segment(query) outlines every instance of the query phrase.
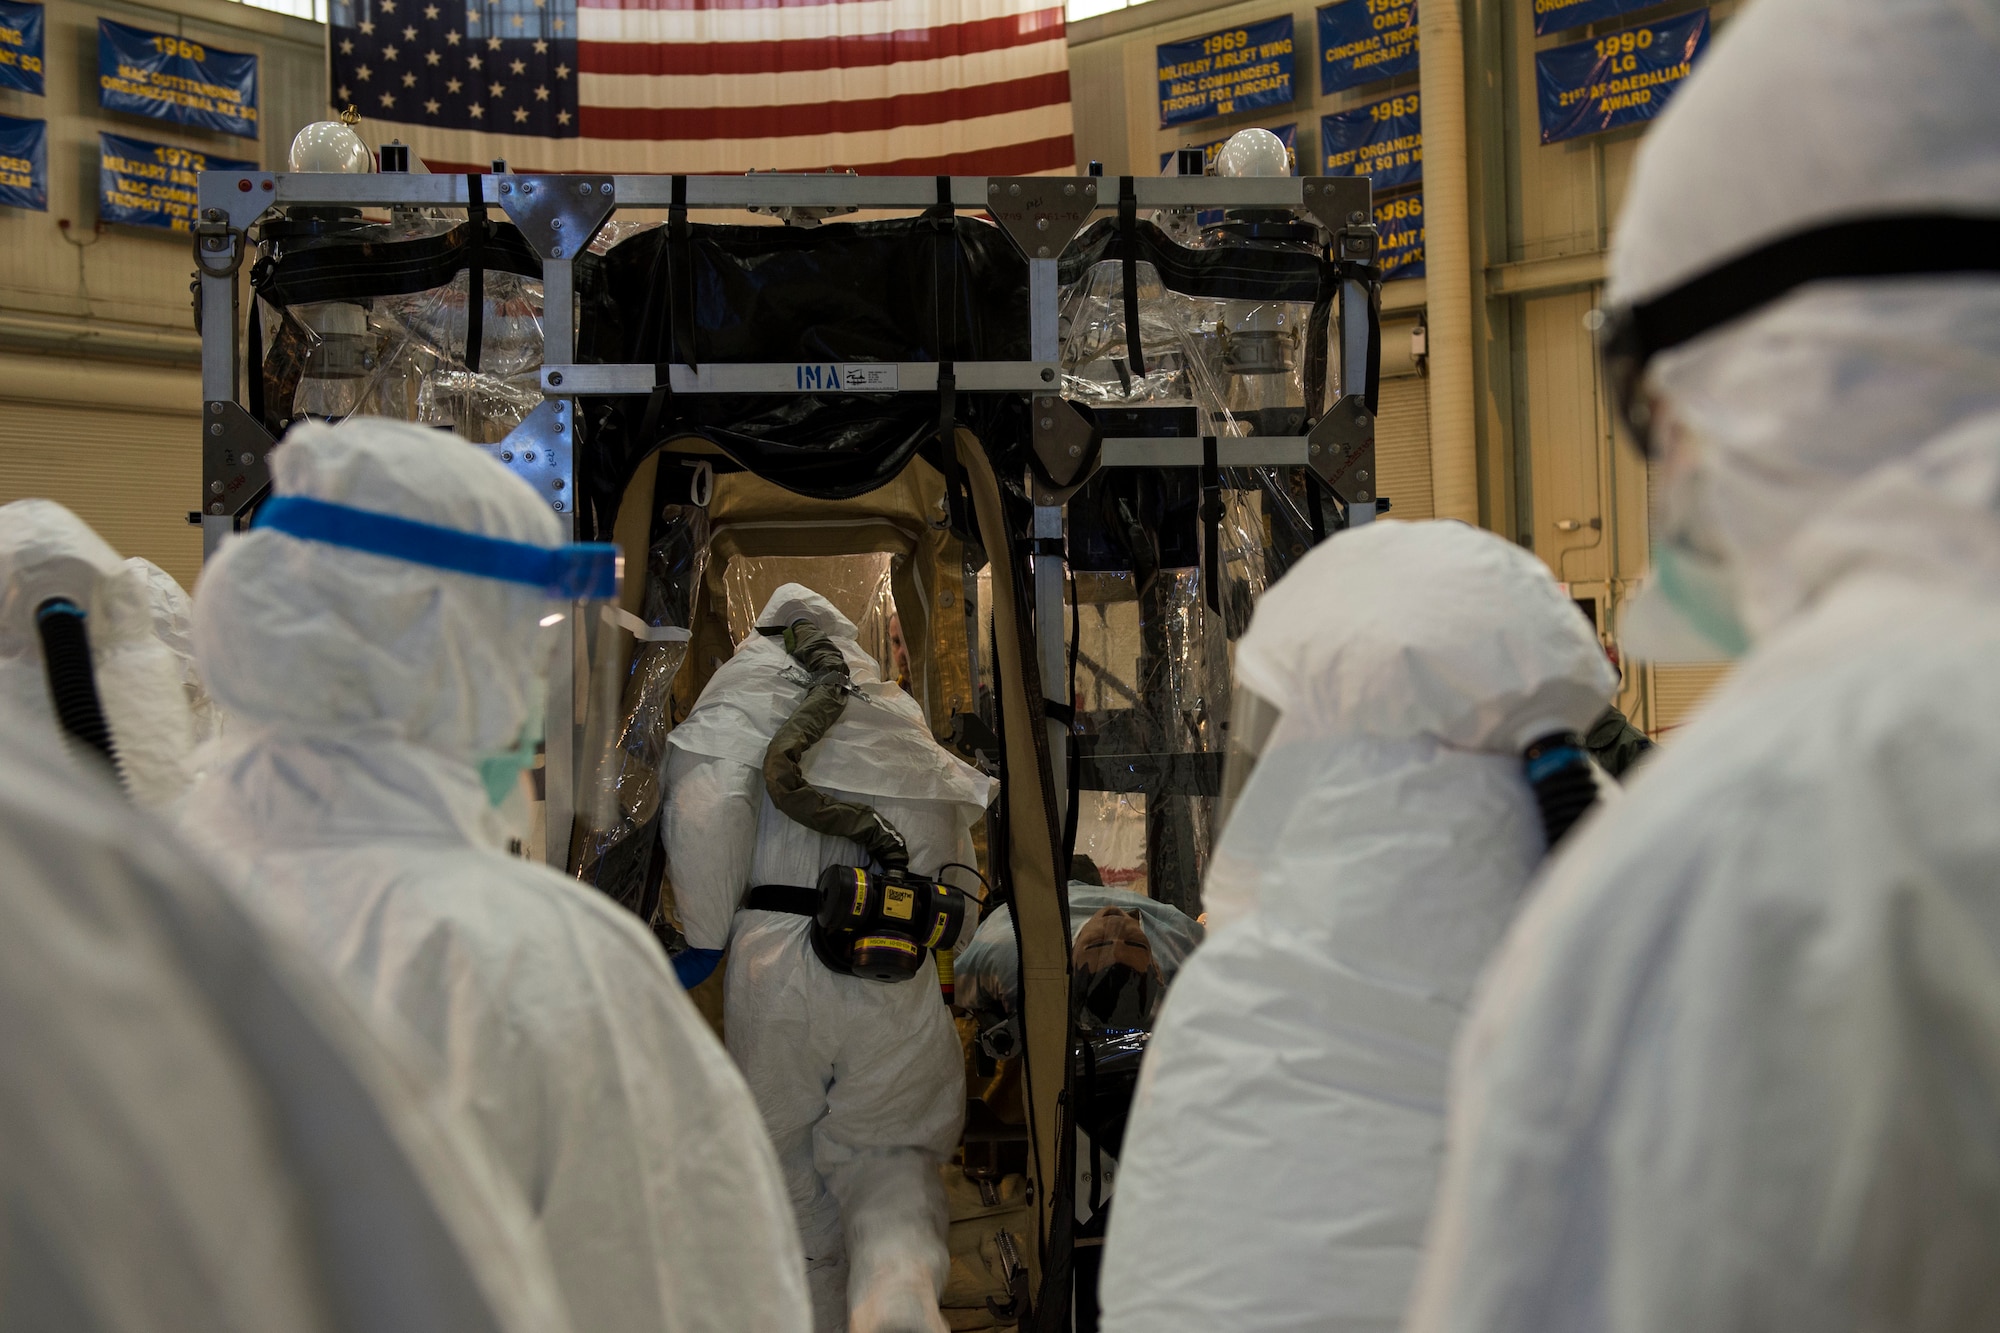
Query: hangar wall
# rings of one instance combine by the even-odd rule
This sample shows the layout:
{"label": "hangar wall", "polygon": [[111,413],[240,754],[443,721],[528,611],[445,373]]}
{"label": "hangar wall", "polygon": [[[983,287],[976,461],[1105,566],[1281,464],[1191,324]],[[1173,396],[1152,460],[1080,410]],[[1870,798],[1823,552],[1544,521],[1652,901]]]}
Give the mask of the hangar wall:
{"label": "hangar wall", "polygon": [[[1601,300],[1607,249],[1645,127],[1635,126],[1550,145],[1540,143],[1534,60],[1536,51],[1631,25],[1632,15],[1558,35],[1534,36],[1532,0],[1460,0],[1463,14],[1480,522],[1536,551],[1608,627],[1646,569],[1649,482],[1639,455],[1614,434],[1585,317]],[[1295,123],[1301,171],[1311,171],[1318,153],[1320,116],[1423,87],[1418,72],[1327,95],[1318,92],[1315,5],[1304,0],[1256,0],[1214,7],[1205,0],[1152,0],[1074,23],[1070,32],[1078,159],[1102,161],[1107,174],[1156,173],[1161,152],[1217,139],[1242,128]],[[1295,32],[1294,102],[1164,129],[1158,122],[1155,46],[1290,12]],[[1384,293],[1384,393],[1379,441],[1383,487],[1401,518],[1430,514],[1429,450],[1412,442],[1428,435],[1428,396],[1408,353],[1408,333],[1425,305],[1425,281],[1389,281]],[[1720,676],[1713,668],[1663,667],[1629,671],[1620,704],[1651,732],[1671,731]],[[1647,21],[1701,9],[1696,0],[1673,0],[1642,11]],[[1715,0],[1708,6],[1718,33],[1744,0]]]}
{"label": "hangar wall", "polygon": [[[97,223],[99,131],[279,166],[298,127],[323,115],[326,88],[323,25],[225,0],[46,1],[46,96],[0,89],[0,114],[49,121],[49,211],[0,208],[0,503],[32,494],[58,499],[77,511],[125,555],[146,555],[191,586],[200,561],[200,535],[183,517],[199,504],[199,352],[190,302],[191,240],[184,234]],[[98,107],[96,22],[99,17],[260,57],[260,138],[253,140],[105,112]]]}

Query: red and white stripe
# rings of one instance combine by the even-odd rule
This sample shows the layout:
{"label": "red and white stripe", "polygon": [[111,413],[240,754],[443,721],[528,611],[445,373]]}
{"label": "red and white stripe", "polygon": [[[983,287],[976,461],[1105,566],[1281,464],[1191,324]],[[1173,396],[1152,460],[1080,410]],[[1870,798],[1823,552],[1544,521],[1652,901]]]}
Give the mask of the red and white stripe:
{"label": "red and white stripe", "polygon": [[451,170],[504,157],[515,170],[698,173],[853,168],[865,174],[1028,174],[1075,169],[1064,14],[1061,0],[580,0],[578,15],[579,138],[564,140],[412,126],[398,127],[434,170]]}

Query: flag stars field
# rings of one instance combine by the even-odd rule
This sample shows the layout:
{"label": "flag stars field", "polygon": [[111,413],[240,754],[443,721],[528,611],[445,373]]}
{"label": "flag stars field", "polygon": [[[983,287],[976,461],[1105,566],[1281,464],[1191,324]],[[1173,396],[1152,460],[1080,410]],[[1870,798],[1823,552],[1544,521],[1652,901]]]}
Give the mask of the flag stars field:
{"label": "flag stars field", "polygon": [[1060,0],[747,0],[330,0],[334,85],[373,94],[387,110],[378,116],[435,171],[483,170],[497,158],[519,171],[739,172],[748,165],[783,170],[847,169],[904,174],[1020,174],[1073,168],[1066,24]]}

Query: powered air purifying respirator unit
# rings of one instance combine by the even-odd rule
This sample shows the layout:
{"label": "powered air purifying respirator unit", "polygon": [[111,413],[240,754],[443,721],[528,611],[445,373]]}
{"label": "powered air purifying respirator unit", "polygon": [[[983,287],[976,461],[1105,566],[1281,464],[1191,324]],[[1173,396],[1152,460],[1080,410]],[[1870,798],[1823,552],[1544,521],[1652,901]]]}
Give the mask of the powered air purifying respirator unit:
{"label": "powered air purifying respirator unit", "polygon": [[968,899],[961,889],[909,871],[907,845],[901,834],[870,806],[835,799],[806,782],[801,769],[805,753],[834,727],[854,690],[842,650],[812,620],[799,618],[781,631],[771,627],[760,632],[782,636],[787,653],[810,674],[806,696],[769,742],[763,768],[766,788],[776,809],[811,830],[860,844],[875,867],[827,866],[813,889],[775,884],[753,888],[745,904],[751,909],[780,911],[812,917],[811,943],[818,958],[833,971],[881,982],[905,981],[917,975],[928,951],[954,948],[964,931]]}

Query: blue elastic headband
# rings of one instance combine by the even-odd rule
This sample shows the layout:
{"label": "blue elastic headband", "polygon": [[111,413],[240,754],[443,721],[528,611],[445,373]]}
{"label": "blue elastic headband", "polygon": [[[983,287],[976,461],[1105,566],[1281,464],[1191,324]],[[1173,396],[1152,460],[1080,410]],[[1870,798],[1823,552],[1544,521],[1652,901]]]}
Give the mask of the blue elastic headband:
{"label": "blue elastic headband", "polygon": [[308,497],[272,497],[259,508],[252,527],[447,571],[520,584],[540,590],[553,600],[605,600],[617,595],[619,547],[609,543],[573,543],[554,549],[472,533]]}

